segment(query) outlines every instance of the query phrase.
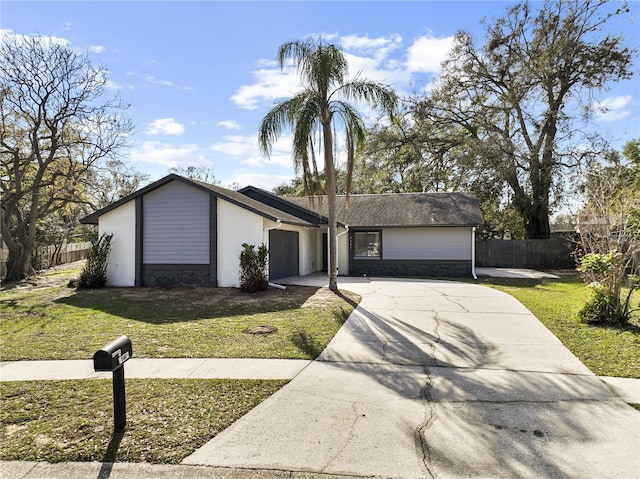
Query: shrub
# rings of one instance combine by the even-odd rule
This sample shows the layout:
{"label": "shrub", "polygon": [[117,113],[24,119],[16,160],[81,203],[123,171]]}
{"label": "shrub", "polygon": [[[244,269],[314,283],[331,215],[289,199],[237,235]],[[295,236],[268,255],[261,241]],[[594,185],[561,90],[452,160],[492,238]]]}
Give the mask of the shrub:
{"label": "shrub", "polygon": [[267,269],[268,259],[268,248],[263,244],[256,249],[254,245],[243,243],[240,258],[240,291],[253,293],[259,291],[264,291],[268,289]]}
{"label": "shrub", "polygon": [[622,325],[627,324],[633,311],[630,307],[631,296],[634,290],[638,288],[639,283],[637,277],[630,277],[629,291],[624,301],[622,297],[622,284],[626,276],[622,254],[613,249],[606,254],[590,253],[584,256],[579,270],[591,281],[588,286],[592,289],[593,295],[578,312],[579,318],[585,322],[598,324],[603,323]]}
{"label": "shrub", "polygon": [[83,288],[97,288],[106,286],[108,258],[110,251],[110,245],[113,234],[108,235],[103,233],[101,237],[96,240],[92,241],[92,246],[83,269],[78,280],[78,287]]}

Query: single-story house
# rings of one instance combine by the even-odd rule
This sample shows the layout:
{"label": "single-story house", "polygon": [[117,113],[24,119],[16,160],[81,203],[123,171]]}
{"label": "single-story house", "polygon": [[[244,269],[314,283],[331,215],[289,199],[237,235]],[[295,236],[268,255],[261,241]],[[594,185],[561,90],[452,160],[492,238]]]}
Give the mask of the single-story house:
{"label": "single-story house", "polygon": [[[82,219],[83,224],[97,224],[99,233],[113,234],[108,269],[108,284],[115,286],[209,285],[223,287],[238,286],[240,250],[243,243],[258,245],[265,243],[269,249],[269,280],[327,270],[328,249],[326,199],[287,198],[253,187],[236,191],[171,174]],[[337,197],[338,225],[338,271],[339,275],[474,276],[475,227],[483,221],[477,200],[472,193],[412,193],[407,194],[351,195],[348,204],[344,196]]]}

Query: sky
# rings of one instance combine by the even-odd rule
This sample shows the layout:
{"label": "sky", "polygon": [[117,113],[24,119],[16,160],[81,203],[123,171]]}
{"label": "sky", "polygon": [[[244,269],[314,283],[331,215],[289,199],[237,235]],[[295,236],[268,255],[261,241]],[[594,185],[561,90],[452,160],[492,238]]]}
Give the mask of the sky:
{"label": "sky", "polygon": [[[288,131],[275,146],[270,159],[259,153],[257,133],[261,119],[278,100],[292,96],[298,89],[296,71],[279,69],[274,59],[279,46],[287,41],[316,36],[341,46],[348,58],[351,76],[360,73],[370,80],[386,82],[401,95],[427,90],[447,53],[457,30],[469,31],[480,45],[483,41],[482,19],[492,20],[502,15],[512,2],[502,1],[196,1],[0,1],[0,29],[3,35],[19,34],[55,37],[89,56],[91,61],[108,69],[107,95],[117,94],[132,105],[126,113],[136,127],[130,138],[131,147],[121,153],[122,160],[154,181],[166,175],[175,166],[200,166],[212,169],[221,186],[250,185],[270,189],[294,178]],[[594,105],[607,107],[594,116],[597,127],[618,149],[629,139],[640,137],[640,61],[636,61],[634,79],[612,84],[593,98]],[[608,25],[612,32],[622,33],[631,47],[640,48],[640,0],[630,1],[631,14]]]}

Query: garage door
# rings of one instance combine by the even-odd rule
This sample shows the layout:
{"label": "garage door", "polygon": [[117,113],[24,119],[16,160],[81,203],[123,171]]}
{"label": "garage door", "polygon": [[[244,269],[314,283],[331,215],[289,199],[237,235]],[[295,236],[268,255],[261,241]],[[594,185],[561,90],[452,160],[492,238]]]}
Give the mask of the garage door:
{"label": "garage door", "polygon": [[298,233],[289,231],[271,230],[269,233],[269,277],[271,280],[291,276],[297,276],[299,272],[298,264],[299,260]]}

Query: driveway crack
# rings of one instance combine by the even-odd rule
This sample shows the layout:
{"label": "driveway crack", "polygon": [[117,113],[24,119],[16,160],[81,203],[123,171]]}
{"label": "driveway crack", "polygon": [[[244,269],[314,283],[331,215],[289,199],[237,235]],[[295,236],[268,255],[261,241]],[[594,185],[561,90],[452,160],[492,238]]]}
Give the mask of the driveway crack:
{"label": "driveway crack", "polygon": [[[425,404],[425,414],[423,422],[419,425],[415,432],[415,438],[416,452],[420,457],[424,468],[431,479],[436,479],[436,473],[432,471],[431,466],[432,461],[431,452],[427,438],[427,431],[433,423],[435,418],[431,393],[433,387],[432,366],[427,365],[423,367],[426,377],[426,381],[420,392],[420,398]],[[434,365],[437,366],[436,351],[436,346],[441,340],[439,332],[440,323],[437,312],[435,315],[435,324],[434,333],[435,341],[431,344],[431,348]]]}
{"label": "driveway crack", "polygon": [[321,473],[325,473],[327,469],[340,455],[349,444],[353,436],[356,425],[359,419],[365,415],[358,413],[357,408],[358,404],[354,402],[351,406],[353,417],[345,440],[341,447],[337,448],[336,452],[331,456],[320,470]]}

